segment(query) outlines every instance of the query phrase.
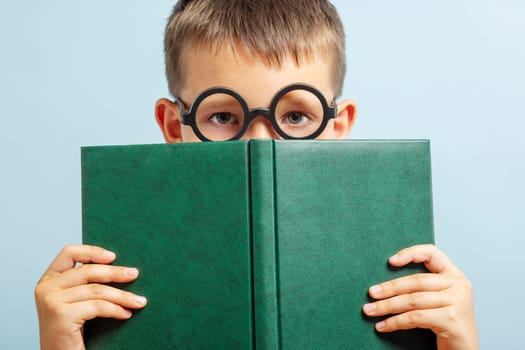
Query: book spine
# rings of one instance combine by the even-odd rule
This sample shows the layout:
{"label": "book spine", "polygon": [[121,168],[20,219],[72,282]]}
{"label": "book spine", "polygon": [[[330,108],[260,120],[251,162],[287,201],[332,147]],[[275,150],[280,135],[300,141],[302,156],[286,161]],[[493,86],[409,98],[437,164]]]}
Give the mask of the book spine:
{"label": "book spine", "polygon": [[255,345],[255,349],[280,349],[280,337],[278,289],[276,238],[274,176],[274,142],[270,140],[251,140],[250,145],[250,173],[252,232],[252,248],[253,284]]}

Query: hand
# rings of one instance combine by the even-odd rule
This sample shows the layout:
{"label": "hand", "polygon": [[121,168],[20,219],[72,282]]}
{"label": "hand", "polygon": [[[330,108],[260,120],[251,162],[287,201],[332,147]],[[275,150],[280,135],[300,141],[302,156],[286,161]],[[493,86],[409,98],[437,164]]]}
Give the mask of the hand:
{"label": "hand", "polygon": [[440,250],[433,245],[419,245],[402,250],[388,260],[392,266],[400,267],[412,262],[417,263],[424,263],[430,273],[421,273],[399,278],[373,286],[369,290],[370,296],[378,301],[363,306],[363,312],[369,316],[380,316],[393,315],[382,321],[377,323],[375,327],[378,332],[390,332],[398,330],[417,328],[431,329],[437,336],[438,350],[463,350],[478,349],[477,333],[474,316],[471,285],[464,275]]}
{"label": "hand", "polygon": [[[41,349],[85,349],[82,335],[84,323],[88,320],[98,317],[121,319],[128,319],[133,315],[130,310],[145,307],[146,299],[128,292],[99,283],[119,282],[124,283],[134,281],[138,276],[138,270],[134,268],[129,268],[106,265],[115,260],[115,254],[98,247],[83,245],[71,245],[64,248],[57,256],[39,281],[35,289],[35,297],[39,321]],[[78,267],[76,263],[84,263]]]}

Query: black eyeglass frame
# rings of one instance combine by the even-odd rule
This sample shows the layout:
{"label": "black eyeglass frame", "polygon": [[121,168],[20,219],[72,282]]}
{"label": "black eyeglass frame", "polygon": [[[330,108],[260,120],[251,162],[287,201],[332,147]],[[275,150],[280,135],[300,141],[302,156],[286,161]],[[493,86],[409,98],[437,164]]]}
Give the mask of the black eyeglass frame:
{"label": "black eyeglass frame", "polygon": [[[212,94],[226,94],[233,97],[240,103],[245,117],[243,125],[239,132],[231,138],[223,141],[239,140],[246,132],[250,123],[258,116],[262,116],[271,122],[273,129],[284,139],[294,139],[298,140],[313,139],[320,135],[324,130],[329,120],[337,117],[337,107],[335,103],[329,105],[322,93],[314,87],[306,84],[296,83],[285,87],[278,92],[273,97],[269,108],[256,108],[250,109],[242,96],[233,90],[226,87],[214,87],[206,90],[199,94],[187,111],[185,105],[181,98],[176,95],[175,100],[179,107],[181,122],[182,124],[191,126],[193,131],[201,141],[219,141],[209,139],[199,131],[196,121],[196,112],[202,101]],[[275,112],[280,99],[286,94],[294,90],[305,90],[315,95],[321,103],[323,108],[323,119],[317,130],[309,135],[302,137],[294,137],[287,134],[280,128],[275,118]]]}

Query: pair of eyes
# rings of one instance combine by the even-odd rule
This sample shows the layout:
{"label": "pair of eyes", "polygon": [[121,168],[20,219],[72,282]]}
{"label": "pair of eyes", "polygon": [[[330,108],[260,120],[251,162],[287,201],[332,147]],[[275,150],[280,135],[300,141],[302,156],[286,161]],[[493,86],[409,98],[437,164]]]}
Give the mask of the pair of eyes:
{"label": "pair of eyes", "polygon": [[[313,116],[307,113],[298,111],[291,111],[293,112],[288,112],[276,118],[277,123],[280,125],[286,125],[301,126],[307,124],[313,120]],[[240,118],[234,114],[229,112],[219,112],[211,115],[206,119],[213,124],[220,125],[227,125],[242,124],[242,118]]]}

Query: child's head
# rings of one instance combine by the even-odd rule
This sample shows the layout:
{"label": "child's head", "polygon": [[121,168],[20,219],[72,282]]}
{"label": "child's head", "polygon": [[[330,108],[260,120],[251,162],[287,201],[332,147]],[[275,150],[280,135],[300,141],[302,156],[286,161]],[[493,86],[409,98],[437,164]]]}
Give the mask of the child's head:
{"label": "child's head", "polygon": [[[317,88],[329,106],[341,93],[346,66],[343,28],[335,8],[327,0],[289,0],[285,1],[271,0],[194,0],[190,1],[180,1],[176,4],[167,24],[164,38],[166,69],[170,93],[178,98],[178,104],[163,98],[158,101],[156,107],[156,118],[168,142],[199,141],[192,126],[180,124],[180,109],[187,109],[203,91],[213,87],[227,87],[235,91],[245,100],[247,107],[269,107],[273,96],[286,86],[296,83],[302,83]],[[320,134],[314,134],[319,138],[345,138],[353,123],[355,108],[350,100],[339,102],[337,118],[329,120],[325,130]],[[252,119],[241,138],[264,137],[282,138],[282,134],[276,132],[267,118],[268,114],[255,115],[259,111],[252,113]],[[220,125],[238,123],[241,118],[235,119],[231,108],[220,112]],[[213,96],[215,104],[226,99],[234,100],[231,95],[219,94]],[[287,101],[305,92],[293,90],[283,97]],[[294,110],[294,126],[301,122],[298,111]]]}

